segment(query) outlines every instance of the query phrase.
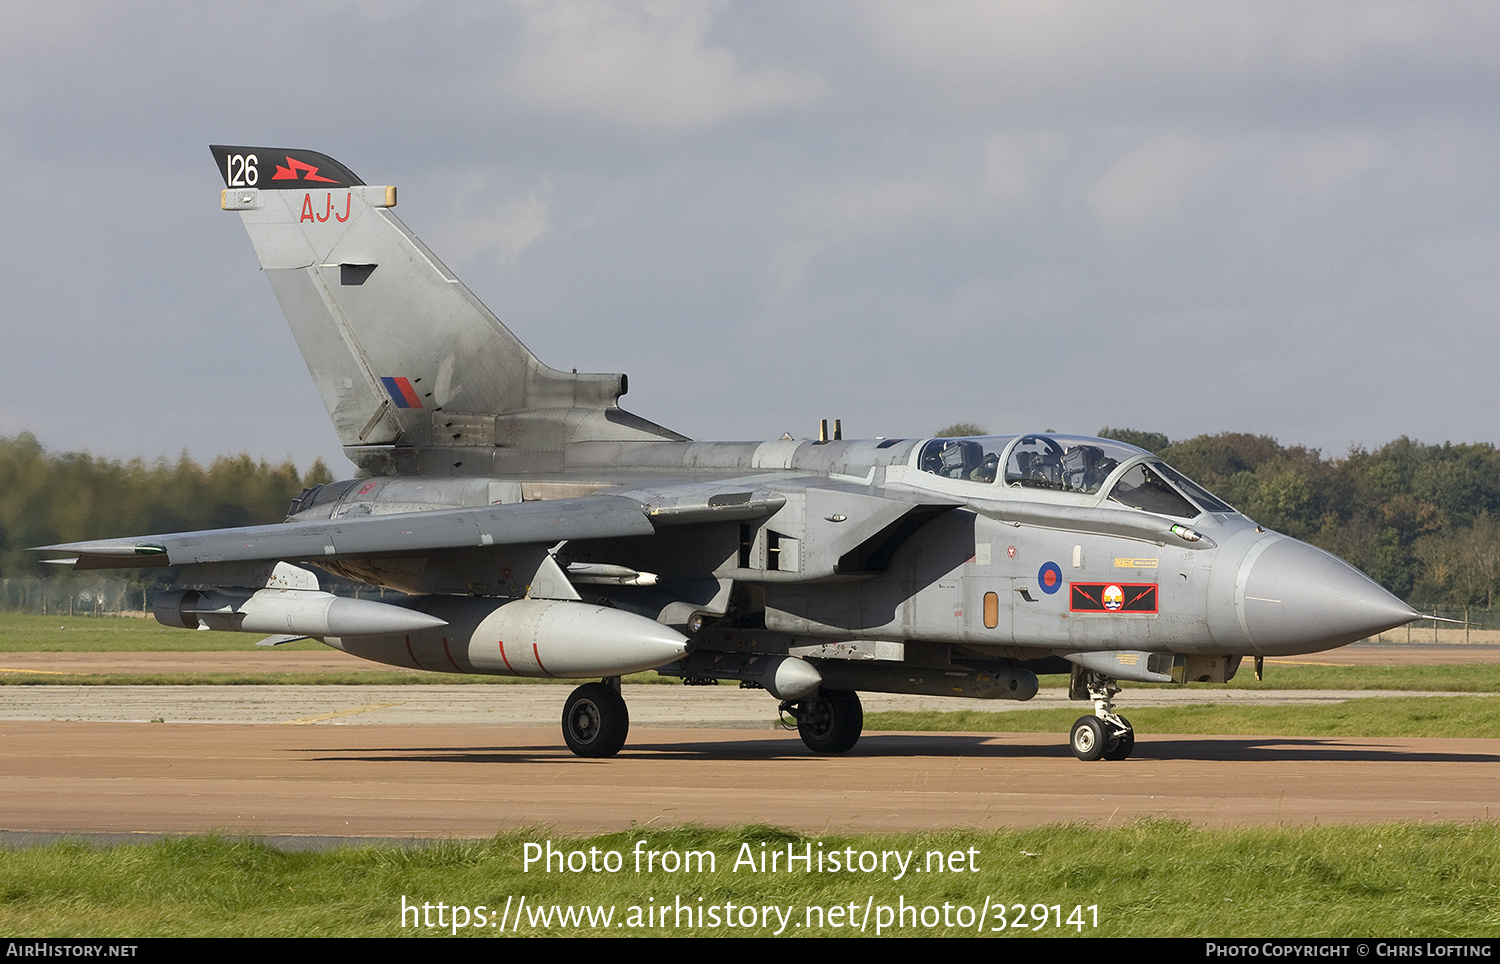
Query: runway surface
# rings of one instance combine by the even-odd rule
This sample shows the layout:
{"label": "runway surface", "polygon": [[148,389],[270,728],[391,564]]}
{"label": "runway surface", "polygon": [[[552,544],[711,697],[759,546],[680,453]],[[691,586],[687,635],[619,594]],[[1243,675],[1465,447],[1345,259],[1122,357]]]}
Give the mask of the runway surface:
{"label": "runway surface", "polygon": [[[504,828],[532,826],[587,832],[665,825],[771,823],[809,832],[1018,826],[1064,821],[1116,824],[1143,816],[1166,816],[1206,826],[1488,819],[1500,816],[1500,738],[1434,740],[1206,737],[1140,733],[1133,757],[1120,763],[1081,764],[1070,756],[1063,734],[867,733],[852,753],[834,758],[811,755],[794,734],[772,728],[776,703],[762,692],[645,685],[628,687],[633,726],[627,749],[610,761],[580,760],[563,749],[556,721],[567,688],[553,686],[4,686],[0,704],[0,831],[135,834],[219,832],[324,837],[487,837]],[[1126,706],[1166,700],[1330,700],[1388,694],[1276,691],[1132,690]],[[209,654],[103,654],[124,663],[158,655],[191,662]],[[866,708],[921,706],[922,700],[870,696]],[[1067,702],[1054,692],[1030,704]],[[1391,658],[1373,646],[1371,660]]]}
{"label": "runway surface", "polygon": [[1112,824],[1152,814],[1208,826],[1485,819],[1500,815],[1500,740],[1379,740],[1142,736],[1128,762],[1084,764],[1072,759],[1060,735],[868,733],[852,753],[837,757],[812,756],[792,732],[637,727],[621,756],[607,761],[578,760],[561,747],[555,727],[82,723],[0,723],[0,808],[7,830],[177,833],[194,832],[397,837],[486,837],[503,828],[533,825],[569,831],[604,831],[690,822],[713,825],[769,823],[811,832],[1017,826],[1070,820]]}
{"label": "runway surface", "polygon": [[[279,724],[532,726],[558,718],[572,685],[428,685],[47,686],[7,687],[0,691],[0,721],[147,722],[176,723],[272,723]],[[627,685],[625,689],[633,726],[739,729],[770,729],[777,721],[777,701],[763,692],[732,687],[688,688],[671,685]],[[1131,691],[1121,703],[1122,712],[1134,707],[1194,704],[1247,705],[1335,703],[1357,698],[1464,695],[1427,691],[1143,689]],[[1064,689],[1045,689],[1030,701],[977,700],[864,693],[860,697],[866,714],[890,710],[973,710],[990,713],[1063,708],[1091,711],[1093,705],[1069,700]]]}

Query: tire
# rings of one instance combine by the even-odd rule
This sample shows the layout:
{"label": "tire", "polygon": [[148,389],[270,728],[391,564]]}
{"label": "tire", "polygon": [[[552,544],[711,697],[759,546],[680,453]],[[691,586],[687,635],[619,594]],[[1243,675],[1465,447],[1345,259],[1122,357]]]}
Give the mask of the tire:
{"label": "tire", "polygon": [[569,749],[577,756],[588,758],[607,758],[616,755],[626,742],[629,726],[628,708],[622,696],[609,685],[602,683],[589,683],[576,688],[565,703],[562,719],[563,737]]}
{"label": "tire", "polygon": [[798,721],[798,732],[805,745],[814,752],[831,754],[847,752],[859,741],[863,725],[862,704],[854,691],[824,690],[817,695],[801,703]]}
{"label": "tire", "polygon": [[1125,723],[1125,732],[1110,741],[1110,745],[1104,753],[1104,760],[1129,760],[1131,751],[1136,750],[1136,730],[1125,717],[1121,717],[1121,723]]}
{"label": "tire", "polygon": [[1101,759],[1107,748],[1108,741],[1103,724],[1097,717],[1087,716],[1078,719],[1073,726],[1070,737],[1070,746],[1075,756],[1082,761],[1089,762]]}
{"label": "tire", "polygon": [[1112,740],[1103,755],[1103,759],[1113,761],[1119,761],[1127,759],[1132,753],[1134,745],[1134,736],[1133,729],[1126,718],[1119,717],[1120,722],[1125,726],[1125,732]]}

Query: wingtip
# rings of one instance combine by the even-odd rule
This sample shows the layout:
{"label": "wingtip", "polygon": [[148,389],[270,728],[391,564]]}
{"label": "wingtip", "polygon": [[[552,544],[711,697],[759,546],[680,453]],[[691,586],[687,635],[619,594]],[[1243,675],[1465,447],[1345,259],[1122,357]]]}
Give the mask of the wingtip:
{"label": "wingtip", "polygon": [[164,546],[151,543],[125,542],[101,542],[85,543],[62,544],[38,547],[31,547],[26,551],[43,552],[73,552],[81,555],[117,557],[166,555],[167,550]]}

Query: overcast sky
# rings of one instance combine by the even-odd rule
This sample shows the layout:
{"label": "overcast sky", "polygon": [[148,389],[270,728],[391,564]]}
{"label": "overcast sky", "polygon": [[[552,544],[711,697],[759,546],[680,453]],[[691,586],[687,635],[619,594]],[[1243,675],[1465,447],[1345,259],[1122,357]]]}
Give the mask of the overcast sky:
{"label": "overcast sky", "polygon": [[309,148],[337,157],[367,182],[400,187],[399,215],[545,361],[558,368],[628,373],[626,408],[699,439],[746,439],[815,433],[817,418],[843,418],[846,437],[923,435],[962,419],[1001,433],[1046,428],[1091,434],[1106,425],[1190,435],[1241,430],[1341,453],[1400,437],[1500,443],[1495,372],[1500,351],[1500,5],[1451,3],[556,2],[28,3],[0,4],[0,174],[7,188],[0,254],[5,391],[0,434],[33,431],[51,451],[83,449],[117,458],[238,453],[350,471],[237,216],[222,212],[210,143]]}

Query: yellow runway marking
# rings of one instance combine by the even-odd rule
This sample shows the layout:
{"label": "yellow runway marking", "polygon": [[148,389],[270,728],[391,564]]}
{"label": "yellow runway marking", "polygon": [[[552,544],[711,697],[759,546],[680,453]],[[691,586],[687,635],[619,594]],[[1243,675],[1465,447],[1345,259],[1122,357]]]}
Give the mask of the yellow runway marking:
{"label": "yellow runway marking", "polygon": [[346,710],[327,713],[314,716],[282,721],[285,725],[302,725],[316,723],[347,716],[351,716],[386,708],[401,705],[405,701],[394,701],[396,702],[376,703],[368,704]]}
{"label": "yellow runway marking", "polygon": [[81,673],[72,671],[50,670],[42,670],[0,667],[0,673],[30,674],[39,675],[95,675],[97,674]]}

